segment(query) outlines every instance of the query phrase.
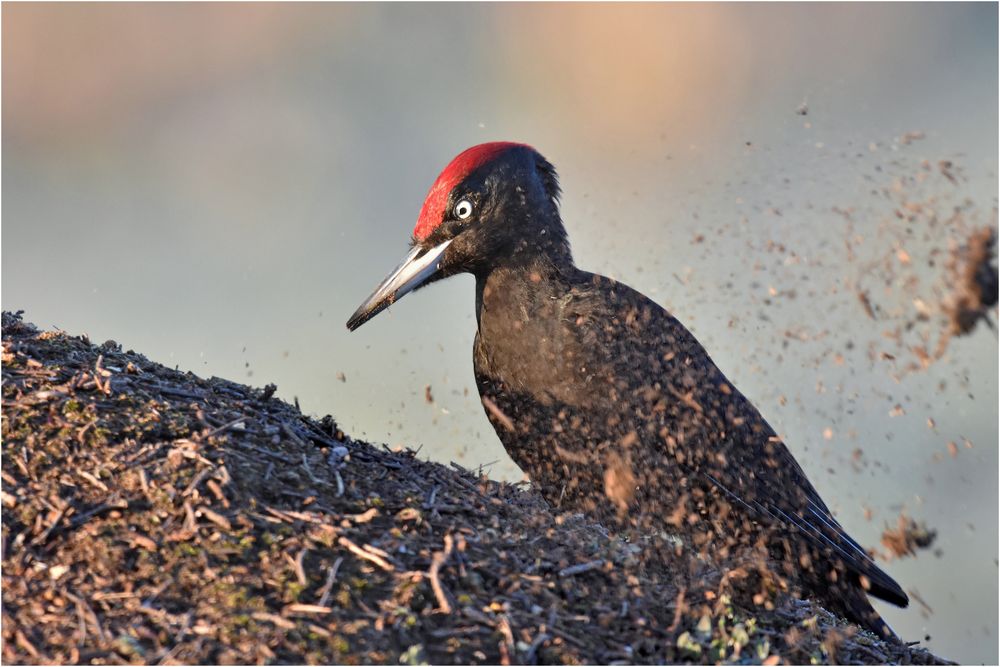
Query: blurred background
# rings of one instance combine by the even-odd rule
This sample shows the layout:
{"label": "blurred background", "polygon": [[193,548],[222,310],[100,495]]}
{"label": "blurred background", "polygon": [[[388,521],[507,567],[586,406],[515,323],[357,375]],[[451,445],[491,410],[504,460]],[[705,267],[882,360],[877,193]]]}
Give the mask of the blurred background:
{"label": "blurred background", "polygon": [[530,142],[557,166],[565,192],[562,210],[579,266],[623,280],[673,310],[781,434],[840,520],[861,543],[884,552],[879,535],[903,513],[939,531],[933,548],[885,566],[916,597],[908,610],[880,607],[900,634],[962,663],[998,660],[998,348],[996,331],[980,323],[971,335],[945,340],[943,316],[954,281],[948,260],[974,226],[996,226],[998,121],[997,4],[619,5],[423,4],[3,4],[2,39],[2,308],[24,310],[28,322],[121,343],[167,365],[262,386],[271,381],[312,415],[332,414],[352,437],[421,449],[420,457],[483,468],[496,478],[520,480],[485,417],[472,379],[471,348],[475,327],[472,279],[462,276],[420,291],[350,336],[343,322],[404,253],[424,195],[441,168],[465,146],[496,139]]}

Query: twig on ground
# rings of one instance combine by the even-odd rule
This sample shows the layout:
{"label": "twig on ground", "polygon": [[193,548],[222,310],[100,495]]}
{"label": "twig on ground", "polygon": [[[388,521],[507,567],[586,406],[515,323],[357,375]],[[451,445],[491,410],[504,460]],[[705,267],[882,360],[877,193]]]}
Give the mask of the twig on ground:
{"label": "twig on ground", "polygon": [[297,444],[303,447],[307,446],[300,436],[291,428],[287,422],[282,422],[281,425],[283,430],[289,438],[290,438]]}
{"label": "twig on ground", "polygon": [[606,562],[603,560],[596,560],[587,562],[568,567],[561,570],[558,573],[560,577],[569,577],[603,567]]}
{"label": "twig on ground", "polygon": [[337,542],[359,557],[370,561],[385,571],[394,571],[395,567],[379,555],[369,552],[359,546],[347,538],[342,536]]}
{"label": "twig on ground", "polygon": [[439,577],[440,569],[447,561],[453,549],[453,537],[449,534],[445,534],[444,539],[444,550],[434,553],[432,557],[432,562],[428,572],[428,577],[430,580],[433,591],[437,600],[440,611],[446,614],[452,613],[452,608]]}
{"label": "twig on ground", "polygon": [[303,548],[297,555],[293,562],[298,582],[301,586],[306,586],[308,582],[305,572],[303,562],[308,549]]}
{"label": "twig on ground", "polygon": [[329,599],[333,584],[335,583],[338,571],[343,561],[343,557],[338,557],[332,566],[329,568],[326,581],[320,592],[320,597],[318,602],[318,606],[326,606]]}

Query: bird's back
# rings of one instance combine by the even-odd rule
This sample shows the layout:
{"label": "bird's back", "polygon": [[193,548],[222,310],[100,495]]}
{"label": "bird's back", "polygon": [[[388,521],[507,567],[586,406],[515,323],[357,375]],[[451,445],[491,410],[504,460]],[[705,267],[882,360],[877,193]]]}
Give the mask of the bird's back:
{"label": "bird's back", "polygon": [[695,550],[716,555],[767,544],[771,559],[830,603],[839,601],[841,613],[882,632],[884,625],[871,608],[862,589],[901,606],[909,602],[903,591],[838,524],[787,448],[751,403],[727,380],[692,334],[664,309],[630,287],[596,274],[564,269],[539,271],[525,280],[518,274],[496,275],[477,282],[479,323],[474,356],[476,377],[486,410],[508,452],[551,503],[579,508],[599,518],[636,528],[674,530]]}

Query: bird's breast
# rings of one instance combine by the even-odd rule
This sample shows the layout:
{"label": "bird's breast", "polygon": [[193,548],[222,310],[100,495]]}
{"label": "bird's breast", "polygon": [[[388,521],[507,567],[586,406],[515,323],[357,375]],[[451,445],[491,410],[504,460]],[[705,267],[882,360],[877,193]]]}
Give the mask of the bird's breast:
{"label": "bird's breast", "polygon": [[561,403],[572,405],[580,405],[590,403],[595,395],[594,376],[580,351],[578,341],[560,316],[560,304],[554,302],[530,308],[522,304],[515,308],[483,308],[481,312],[474,359],[477,376],[488,378],[517,393],[527,395],[544,404]]}

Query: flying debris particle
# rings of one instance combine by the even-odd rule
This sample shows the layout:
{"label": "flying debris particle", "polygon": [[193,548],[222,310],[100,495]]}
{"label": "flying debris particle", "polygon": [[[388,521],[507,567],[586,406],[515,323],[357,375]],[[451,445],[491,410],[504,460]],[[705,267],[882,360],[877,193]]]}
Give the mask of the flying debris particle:
{"label": "flying debris particle", "polygon": [[952,458],[956,458],[959,452],[958,447],[955,442],[949,441],[947,444],[947,449],[948,447],[949,454]]}
{"label": "flying debris particle", "polygon": [[926,135],[923,131],[910,131],[905,133],[898,138],[898,142],[903,145],[908,145],[916,141],[924,139]]}
{"label": "flying debris particle", "polygon": [[955,290],[947,307],[952,335],[960,336],[970,333],[981,318],[988,322],[987,311],[998,303],[998,271],[995,261],[996,233],[992,227],[983,227],[973,231],[964,245],[953,251],[951,265],[955,283]]}
{"label": "flying debris particle", "polygon": [[427,384],[424,390],[424,395],[426,403],[431,404],[434,402],[434,397],[433,397],[431,385]]}
{"label": "flying debris particle", "polygon": [[513,432],[515,428],[513,420],[508,416],[498,407],[494,401],[485,395],[481,395],[482,402],[493,417],[506,429]]}
{"label": "flying debris particle", "polygon": [[942,160],[938,162],[938,166],[940,173],[952,183],[952,184],[957,185],[958,181],[953,171],[954,165],[951,160]]}
{"label": "flying debris particle", "polygon": [[856,472],[861,472],[863,468],[863,450],[860,448],[856,448],[852,451],[851,458],[851,465],[852,469]]}
{"label": "flying debris particle", "polygon": [[912,588],[907,591],[910,597],[912,597],[922,608],[925,613],[924,615],[926,616],[930,614],[933,614],[933,610],[915,589]]}
{"label": "flying debris particle", "polygon": [[627,513],[637,487],[637,481],[632,471],[632,467],[625,458],[612,451],[608,457],[604,478],[606,496],[612,501],[621,515]]}
{"label": "flying debris particle", "polygon": [[809,111],[808,103],[804,100],[797,108],[795,114],[802,116],[806,116]]}
{"label": "flying debris particle", "polygon": [[889,412],[889,417],[896,417],[905,415],[905,411],[900,404],[896,404]]}
{"label": "flying debris particle", "polygon": [[338,371],[336,374],[336,378],[340,381],[342,382],[346,382],[346,375],[342,372]]}
{"label": "flying debris particle", "polygon": [[859,291],[857,296],[867,316],[872,320],[876,319],[873,307],[872,306],[869,295],[867,291]]}
{"label": "flying debris particle", "polygon": [[937,535],[936,531],[928,529],[925,524],[917,522],[901,514],[898,519],[896,529],[884,529],[881,540],[882,544],[890,551],[889,556],[902,557],[916,555],[917,550],[929,548],[933,543]]}
{"label": "flying debris particle", "polygon": [[829,427],[827,427],[823,432],[823,436],[825,440],[832,440],[834,433],[833,429]]}

